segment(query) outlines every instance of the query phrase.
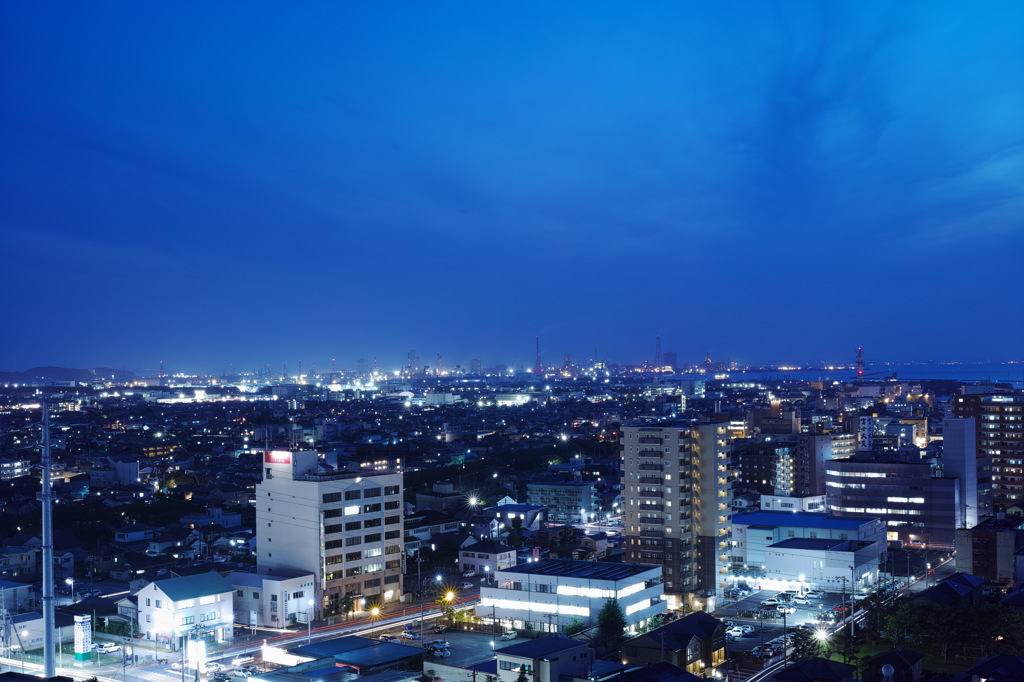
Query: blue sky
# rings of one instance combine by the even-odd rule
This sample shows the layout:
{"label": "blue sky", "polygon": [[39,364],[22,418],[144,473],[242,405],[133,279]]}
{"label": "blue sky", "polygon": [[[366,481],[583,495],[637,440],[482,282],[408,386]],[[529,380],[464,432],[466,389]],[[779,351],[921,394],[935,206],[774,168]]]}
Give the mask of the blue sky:
{"label": "blue sky", "polygon": [[395,365],[414,347],[430,365],[440,350],[446,363],[531,363],[535,335],[547,359],[599,357],[622,363],[653,359],[655,335],[684,362],[711,355],[746,362],[848,361],[858,345],[873,359],[1020,358],[1024,187],[1024,5],[1015,2],[447,3],[6,3],[0,4],[0,281],[8,333],[0,336],[0,370],[47,364],[151,369],[163,358],[169,367],[211,370],[318,363],[352,367],[359,357]]}

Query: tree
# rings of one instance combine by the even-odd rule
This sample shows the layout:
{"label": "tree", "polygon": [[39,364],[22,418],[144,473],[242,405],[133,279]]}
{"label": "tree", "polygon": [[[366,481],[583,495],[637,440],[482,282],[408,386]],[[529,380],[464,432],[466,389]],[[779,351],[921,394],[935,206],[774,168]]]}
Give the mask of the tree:
{"label": "tree", "polygon": [[637,634],[643,634],[652,631],[664,624],[664,614],[656,614],[648,620],[646,624],[637,628]]}
{"label": "tree", "polygon": [[919,620],[915,611],[906,600],[901,599],[884,619],[884,628],[885,638],[890,641],[894,647],[904,644],[908,636],[915,631]]}
{"label": "tree", "polygon": [[511,520],[511,526],[508,531],[507,540],[510,546],[517,550],[521,549],[524,543],[524,536],[522,526],[522,518],[516,517]]}
{"label": "tree", "polygon": [[516,682],[531,682],[527,674],[525,663],[519,667],[519,673]]}
{"label": "tree", "polygon": [[339,609],[347,618],[354,608],[354,597],[350,594],[345,594],[339,602]]}
{"label": "tree", "polygon": [[802,629],[796,631],[790,635],[790,641],[793,646],[792,660],[801,660],[810,658],[820,655],[821,643],[814,633]]}
{"label": "tree", "polygon": [[863,635],[859,631],[852,637],[848,628],[844,627],[832,635],[829,641],[834,651],[843,658],[844,663],[856,664],[857,656],[864,644]]}
{"label": "tree", "polygon": [[586,623],[580,618],[574,616],[569,624],[565,625],[562,629],[564,634],[567,636],[571,636],[587,629]]}
{"label": "tree", "polygon": [[597,617],[598,625],[600,629],[610,636],[621,637],[626,630],[627,624],[623,610],[616,599],[607,599]]}

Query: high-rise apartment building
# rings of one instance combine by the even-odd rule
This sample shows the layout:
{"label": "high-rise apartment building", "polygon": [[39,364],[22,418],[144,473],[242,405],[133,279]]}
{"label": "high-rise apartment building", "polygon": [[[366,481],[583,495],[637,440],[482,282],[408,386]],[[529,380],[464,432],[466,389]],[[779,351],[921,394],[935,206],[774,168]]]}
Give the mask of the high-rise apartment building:
{"label": "high-rise apartment building", "polygon": [[351,596],[356,610],[360,609],[364,598],[368,607],[401,598],[404,548],[403,509],[403,478],[399,461],[366,462],[345,470],[321,472],[316,451],[268,451],[264,453],[263,480],[255,486],[257,533],[257,563],[259,572],[272,575],[279,569],[307,571],[316,576],[315,593],[308,596],[317,615],[337,613],[345,596]]}
{"label": "high-rise apartment building", "polygon": [[671,609],[678,609],[685,603],[711,611],[722,598],[729,557],[731,489],[728,455],[728,425],[664,422],[655,424],[623,427],[624,534],[626,538],[626,562],[662,565],[665,593]]}
{"label": "high-rise apartment building", "polygon": [[[991,494],[992,508],[987,513],[1004,511],[1008,507],[1024,503],[1024,394],[967,394],[955,396],[952,400],[953,417],[975,419],[976,455],[980,462],[978,482],[979,504]],[[990,470],[985,472],[985,465],[990,466]]]}

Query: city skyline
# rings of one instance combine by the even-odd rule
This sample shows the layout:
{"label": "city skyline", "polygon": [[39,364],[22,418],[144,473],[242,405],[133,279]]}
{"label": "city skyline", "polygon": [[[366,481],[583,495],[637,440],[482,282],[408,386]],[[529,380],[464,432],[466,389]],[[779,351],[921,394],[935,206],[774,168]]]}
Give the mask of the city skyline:
{"label": "city skyline", "polygon": [[998,2],[985,13],[959,3],[852,4],[751,3],[727,7],[652,3],[641,12],[615,4],[398,6],[306,5],[301,13],[281,5],[61,5],[59,11],[25,2],[0,7],[0,84],[7,95],[0,104],[0,249],[6,256],[0,277],[8,331],[0,341],[4,371],[49,365],[77,367],[242,369],[283,362],[398,362],[414,347],[431,367],[439,351],[447,361],[532,366],[534,338],[540,336],[544,361],[560,365],[565,353],[626,363],[653,361],[655,336],[683,362],[711,357],[746,364],[852,363],[856,346],[868,348],[869,358],[1019,359],[1024,320],[1005,309],[1024,277],[1008,258],[1024,248],[1024,100],[1017,75],[1024,66],[1024,6]]}

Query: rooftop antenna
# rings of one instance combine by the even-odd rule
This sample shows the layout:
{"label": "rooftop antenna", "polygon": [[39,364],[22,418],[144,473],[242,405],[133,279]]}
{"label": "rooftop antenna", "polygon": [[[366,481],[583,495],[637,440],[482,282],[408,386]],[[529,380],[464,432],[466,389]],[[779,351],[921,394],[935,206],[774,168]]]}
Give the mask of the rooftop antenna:
{"label": "rooftop antenna", "polygon": [[862,348],[858,346],[855,364],[858,378],[862,378],[864,375],[865,363]]}
{"label": "rooftop antenna", "polygon": [[663,366],[663,355],[662,350],[661,339],[660,335],[656,335],[656,341],[655,362],[654,360],[655,367],[660,368]]}
{"label": "rooftop antenna", "polygon": [[436,373],[439,377],[442,372],[442,358],[439,350],[437,353],[437,363]]}
{"label": "rooftop antenna", "polygon": [[535,359],[534,372],[539,373],[543,372],[543,365],[541,359],[540,349],[539,336],[537,336],[535,342],[536,351],[535,354]]}
{"label": "rooftop antenna", "polygon": [[301,359],[299,359],[298,364],[298,377],[301,378],[302,374],[302,363]]}
{"label": "rooftop antenna", "polygon": [[44,675],[47,679],[55,677],[54,644],[55,617],[54,612],[54,598],[52,510],[51,455],[48,405],[44,399],[42,406],[43,432],[42,475],[42,490],[38,497],[42,504],[43,597]]}

